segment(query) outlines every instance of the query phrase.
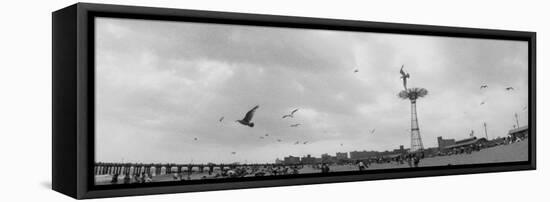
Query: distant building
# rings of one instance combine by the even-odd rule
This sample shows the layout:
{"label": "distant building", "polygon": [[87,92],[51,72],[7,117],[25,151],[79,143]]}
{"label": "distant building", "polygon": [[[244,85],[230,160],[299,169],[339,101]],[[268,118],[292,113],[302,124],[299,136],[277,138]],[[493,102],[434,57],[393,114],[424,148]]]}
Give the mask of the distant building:
{"label": "distant building", "polygon": [[366,159],[373,157],[376,157],[378,154],[378,152],[374,151],[351,151],[353,152],[349,152],[350,158],[351,159],[353,160]]}
{"label": "distant building", "polygon": [[300,157],[288,156],[289,157],[284,157],[284,162],[282,163],[287,164],[299,164],[300,162]]}
{"label": "distant building", "polygon": [[336,163],[337,161],[337,160],[336,156],[331,156],[328,154],[323,154],[322,153],[321,158],[322,163]]}
{"label": "distant building", "polygon": [[510,130],[508,134],[513,139],[514,139],[518,138],[523,139],[528,137],[528,125],[524,126]]}
{"label": "distant building", "polygon": [[348,158],[348,153],[346,152],[337,152],[336,155],[336,159],[339,160],[347,160]]}
{"label": "distant building", "polygon": [[278,157],[275,161],[275,164],[283,164],[284,162],[284,161],[279,159]]}
{"label": "distant building", "polygon": [[442,151],[448,146],[456,144],[454,139],[443,139],[440,135],[438,138],[437,136],[438,143],[438,147],[440,151]]}
{"label": "distant building", "polygon": [[301,163],[304,164],[316,164],[317,162],[316,158],[311,156],[312,155],[308,155],[306,156],[301,158]]}
{"label": "distant building", "polygon": [[486,138],[482,138],[470,137],[472,138],[467,138],[462,140],[456,141],[456,143],[455,144],[446,146],[443,151],[446,152],[446,151],[459,150],[461,154],[464,150],[472,147],[481,146],[487,145],[488,141]]}
{"label": "distant building", "polygon": [[400,145],[399,149],[395,149],[390,153],[397,154],[403,154],[407,152],[408,150],[405,149],[403,145]]}

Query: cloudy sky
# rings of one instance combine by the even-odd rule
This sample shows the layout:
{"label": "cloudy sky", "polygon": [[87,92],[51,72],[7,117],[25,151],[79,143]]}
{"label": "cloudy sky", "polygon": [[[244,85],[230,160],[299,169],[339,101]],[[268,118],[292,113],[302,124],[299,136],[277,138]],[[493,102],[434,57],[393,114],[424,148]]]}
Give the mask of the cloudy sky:
{"label": "cloudy sky", "polygon": [[[288,155],[301,156],[308,154],[319,156],[324,153],[347,152],[357,150],[391,150],[403,145],[410,148],[410,101],[398,99],[397,95],[403,88],[399,73],[402,64],[410,74],[409,87],[423,87],[429,91],[428,96],[419,100],[417,106],[421,134],[425,147],[434,147],[438,136],[459,139],[467,138],[472,129],[477,137],[484,137],[483,122],[487,122],[489,137],[505,136],[515,123],[514,113],[518,113],[520,125],[527,125],[528,61],[527,42],[336,31],[139,20],[96,18],[96,161],[201,163],[214,162],[270,162]],[[256,125],[252,128],[235,123],[256,104],[260,106],[253,119]],[[280,118],[295,108],[300,108],[293,119]],[[288,126],[296,123],[303,124],[295,129]],[[488,84],[488,89],[479,89],[482,84]],[[505,91],[510,85],[515,91]]]}

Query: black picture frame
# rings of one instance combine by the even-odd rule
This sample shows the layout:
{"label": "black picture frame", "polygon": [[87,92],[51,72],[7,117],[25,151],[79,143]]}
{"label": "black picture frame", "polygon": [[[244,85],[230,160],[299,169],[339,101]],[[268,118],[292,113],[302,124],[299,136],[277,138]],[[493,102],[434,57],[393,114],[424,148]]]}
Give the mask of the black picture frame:
{"label": "black picture frame", "polygon": [[[52,189],[78,199],[138,195],[188,192],[312,184],[387,179],[481,173],[527,170],[536,170],[536,32],[530,32],[450,27],[391,23],[281,16],[175,9],[82,3],[78,3],[52,13],[52,50],[52,85],[53,89],[52,100],[53,119],[52,128]],[[219,181],[206,181],[183,184],[169,182],[143,186],[139,185],[107,186],[98,187],[93,185],[94,144],[94,22],[94,17],[107,17],[162,20],[281,27],[338,30],[385,33],[394,33],[433,36],[466,37],[470,38],[515,40],[528,42],[529,113],[529,161],[519,162],[429,167],[383,170],[378,170],[362,174],[344,172],[327,175],[312,175],[296,177],[249,179],[227,179]]]}

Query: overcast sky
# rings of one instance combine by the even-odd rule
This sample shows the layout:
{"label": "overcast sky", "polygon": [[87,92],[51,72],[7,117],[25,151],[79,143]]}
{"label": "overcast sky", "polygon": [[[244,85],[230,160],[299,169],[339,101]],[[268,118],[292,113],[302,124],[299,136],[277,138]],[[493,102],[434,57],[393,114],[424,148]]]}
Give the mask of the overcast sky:
{"label": "overcast sky", "polygon": [[[461,139],[468,138],[472,129],[477,137],[484,137],[483,122],[487,122],[489,137],[505,136],[515,123],[514,113],[518,113],[520,125],[527,124],[528,82],[528,49],[527,42],[335,31],[139,20],[96,18],[96,161],[200,163],[259,162],[270,162],[288,155],[301,156],[308,154],[319,156],[324,153],[347,152],[357,150],[391,150],[403,145],[410,148],[410,101],[398,99],[397,95],[403,88],[399,72],[401,65],[411,74],[408,87],[424,87],[430,94],[417,102],[420,131],[425,147],[437,146],[437,137]],[[256,105],[260,106],[253,119],[255,127],[251,128],[235,122]],[[300,108],[293,119],[280,118],[295,108]],[[303,124],[295,128],[288,127],[296,123]],[[506,91],[505,87],[514,87],[514,91]],[[485,83],[489,88],[479,89]]]}

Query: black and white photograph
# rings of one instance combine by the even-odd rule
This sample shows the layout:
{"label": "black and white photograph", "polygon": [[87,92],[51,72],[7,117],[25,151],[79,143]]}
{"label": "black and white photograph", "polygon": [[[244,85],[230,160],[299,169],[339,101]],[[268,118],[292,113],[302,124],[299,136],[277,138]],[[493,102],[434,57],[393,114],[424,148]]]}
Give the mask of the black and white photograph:
{"label": "black and white photograph", "polygon": [[94,178],[96,186],[169,182],[213,181],[231,178],[253,179],[306,176],[310,174],[325,175],[346,172],[360,174],[383,170],[520,162],[529,161],[529,47],[527,41],[496,39],[281,27],[105,17],[96,17],[94,38],[95,90]]}
{"label": "black and white photograph", "polygon": [[309,202],[392,201],[451,202],[478,201],[517,202],[546,201],[550,176],[550,135],[550,108],[543,103],[550,103],[550,59],[550,31],[548,5],[543,1],[483,1],[393,0],[389,1],[201,0],[169,1],[131,0],[2,1],[0,48],[0,83],[1,153],[0,201],[47,201],[62,202],[95,199],[107,202],[205,202]]}

